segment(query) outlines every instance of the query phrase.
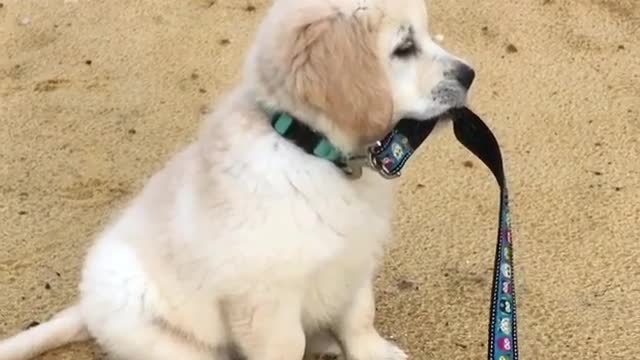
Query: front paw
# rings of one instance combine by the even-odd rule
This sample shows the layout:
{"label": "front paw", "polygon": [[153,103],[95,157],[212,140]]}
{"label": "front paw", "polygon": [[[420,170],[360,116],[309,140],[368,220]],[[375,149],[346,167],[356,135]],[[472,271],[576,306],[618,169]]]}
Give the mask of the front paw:
{"label": "front paw", "polygon": [[406,360],[408,357],[406,353],[394,344],[377,335],[362,339],[356,341],[352,341],[347,347],[348,356],[348,360]]}
{"label": "front paw", "polygon": [[394,344],[385,340],[386,345],[385,345],[383,350],[380,355],[375,355],[374,359],[395,360],[404,360],[408,359],[408,355],[404,351]]}
{"label": "front paw", "polygon": [[333,336],[328,332],[320,332],[308,337],[305,352],[305,356],[302,360],[346,360],[339,344]]}

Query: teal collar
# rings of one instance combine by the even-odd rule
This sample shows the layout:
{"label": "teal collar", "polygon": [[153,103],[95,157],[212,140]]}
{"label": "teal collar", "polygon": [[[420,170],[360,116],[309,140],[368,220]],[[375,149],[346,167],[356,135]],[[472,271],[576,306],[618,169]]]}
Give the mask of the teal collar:
{"label": "teal collar", "polygon": [[410,119],[400,120],[392,130],[382,139],[364,150],[361,155],[355,156],[345,154],[329,140],[326,136],[310,127],[290,114],[283,111],[271,110],[268,106],[261,106],[270,117],[271,125],[277,133],[295,144],[307,153],[331,162],[343,171],[349,178],[356,179],[362,176],[363,168],[367,167],[378,173],[383,177],[388,179],[400,176],[401,170],[415,151],[431,132],[436,124],[437,120],[418,121]]}
{"label": "teal collar", "polygon": [[316,156],[332,162],[342,161],[346,158],[339,149],[329,141],[326,137],[310,128],[287,113],[277,113],[272,118],[272,126],[278,133],[284,137],[294,141],[298,145],[302,147],[309,152]]}
{"label": "teal collar", "polygon": [[361,176],[363,167],[366,163],[367,159],[366,153],[361,156],[350,156],[346,155],[337,147],[323,134],[315,130],[286,112],[272,111],[267,111],[270,115],[270,122],[275,131],[282,136],[295,144],[306,152],[320,158],[331,162],[343,171],[349,178],[357,178]]}

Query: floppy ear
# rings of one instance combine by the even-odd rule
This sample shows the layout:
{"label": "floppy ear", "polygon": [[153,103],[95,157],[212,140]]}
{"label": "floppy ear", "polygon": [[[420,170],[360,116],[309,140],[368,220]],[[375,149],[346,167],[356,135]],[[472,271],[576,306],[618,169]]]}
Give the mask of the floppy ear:
{"label": "floppy ear", "polygon": [[301,101],[326,114],[340,130],[364,143],[368,143],[379,139],[391,129],[393,107],[390,88],[387,77],[376,51],[376,26],[368,23],[366,18],[336,14],[298,28],[288,61],[290,66],[290,71],[287,81],[293,94]]}

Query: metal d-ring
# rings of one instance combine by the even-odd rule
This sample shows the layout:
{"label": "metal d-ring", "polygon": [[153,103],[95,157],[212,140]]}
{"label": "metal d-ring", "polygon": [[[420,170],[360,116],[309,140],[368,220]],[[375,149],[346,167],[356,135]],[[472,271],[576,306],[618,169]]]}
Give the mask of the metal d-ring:
{"label": "metal d-ring", "polygon": [[390,173],[381,163],[377,157],[380,151],[379,150],[382,146],[382,142],[377,142],[373,147],[369,149],[368,154],[368,165],[377,172],[385,179],[393,179],[399,177],[401,174],[401,172],[394,173]]}

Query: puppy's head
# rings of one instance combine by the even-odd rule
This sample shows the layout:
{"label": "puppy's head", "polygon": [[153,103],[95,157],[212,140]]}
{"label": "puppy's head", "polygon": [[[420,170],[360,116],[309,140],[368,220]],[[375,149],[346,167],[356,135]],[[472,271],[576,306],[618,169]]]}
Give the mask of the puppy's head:
{"label": "puppy's head", "polygon": [[408,117],[426,120],[434,118],[455,107],[464,105],[468,89],[473,81],[474,73],[470,66],[435,44],[429,33],[425,0],[276,0],[258,31],[258,36],[247,63],[247,79],[260,100],[276,108],[290,112],[316,129],[323,132],[335,143],[347,151],[381,139],[401,118]]}

